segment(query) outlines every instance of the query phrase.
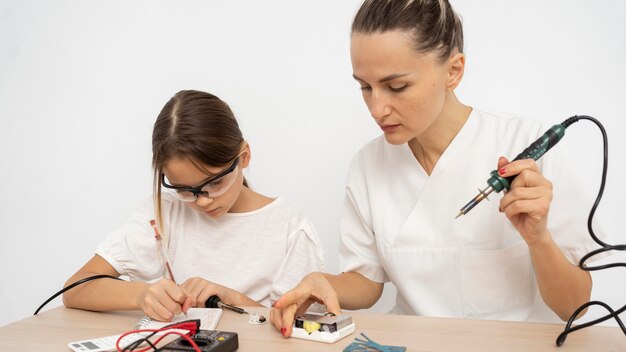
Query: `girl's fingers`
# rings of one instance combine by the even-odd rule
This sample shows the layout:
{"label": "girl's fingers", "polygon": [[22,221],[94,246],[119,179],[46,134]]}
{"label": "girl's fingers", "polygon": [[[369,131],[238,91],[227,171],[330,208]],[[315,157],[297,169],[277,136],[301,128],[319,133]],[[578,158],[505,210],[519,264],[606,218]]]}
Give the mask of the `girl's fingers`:
{"label": "girl's fingers", "polygon": [[145,312],[148,316],[159,321],[171,321],[175,314],[166,307],[159,301],[156,301],[149,304],[149,312]]}

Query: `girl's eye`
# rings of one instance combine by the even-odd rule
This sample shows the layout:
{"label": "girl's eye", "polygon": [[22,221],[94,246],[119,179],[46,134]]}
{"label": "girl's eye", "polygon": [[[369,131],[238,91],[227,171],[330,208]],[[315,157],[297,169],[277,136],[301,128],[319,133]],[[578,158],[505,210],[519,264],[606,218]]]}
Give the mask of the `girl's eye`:
{"label": "girl's eye", "polygon": [[390,85],[389,88],[391,91],[396,92],[400,92],[404,90],[407,86],[407,84],[397,84],[395,85]]}
{"label": "girl's eye", "polygon": [[208,185],[213,187],[221,185],[223,182],[223,178],[221,178],[217,180],[210,183],[210,184]]}
{"label": "girl's eye", "polygon": [[359,88],[363,91],[370,91],[371,89],[371,87],[367,86],[362,86]]}

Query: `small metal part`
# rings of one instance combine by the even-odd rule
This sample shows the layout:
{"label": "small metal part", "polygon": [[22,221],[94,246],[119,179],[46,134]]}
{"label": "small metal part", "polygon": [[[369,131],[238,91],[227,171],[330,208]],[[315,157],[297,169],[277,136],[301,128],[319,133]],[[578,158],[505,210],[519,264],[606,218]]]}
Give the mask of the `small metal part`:
{"label": "small metal part", "polygon": [[462,208],[461,209],[455,219],[461,216],[466,214],[475,206],[480,202],[485,199],[489,200],[488,195],[493,192],[494,189],[490,186],[489,186],[483,190],[479,189],[478,188],[479,193],[469,202]]}

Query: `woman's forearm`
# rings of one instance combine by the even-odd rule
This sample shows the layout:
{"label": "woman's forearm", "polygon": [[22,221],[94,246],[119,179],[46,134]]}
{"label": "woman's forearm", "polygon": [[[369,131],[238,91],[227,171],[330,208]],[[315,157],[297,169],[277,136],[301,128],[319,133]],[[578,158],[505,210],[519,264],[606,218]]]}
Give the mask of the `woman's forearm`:
{"label": "woman's forearm", "polygon": [[549,234],[541,240],[529,244],[530,252],[541,295],[545,303],[564,321],[568,320],[572,313],[581,305],[589,301],[591,295],[592,281],[590,274],[567,260]]}
{"label": "woman's forearm", "polygon": [[338,275],[324,274],[337,293],[339,300],[340,306],[344,309],[352,310],[368,308],[375,304],[381,296],[385,284],[372,281],[360,274],[355,272],[345,272]]}

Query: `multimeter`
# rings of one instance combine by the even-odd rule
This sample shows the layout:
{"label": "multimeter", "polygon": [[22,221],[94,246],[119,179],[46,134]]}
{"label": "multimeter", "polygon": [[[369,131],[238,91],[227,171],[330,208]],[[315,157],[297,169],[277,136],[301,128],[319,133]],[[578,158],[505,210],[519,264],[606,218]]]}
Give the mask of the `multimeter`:
{"label": "multimeter", "polygon": [[[196,334],[189,336],[203,352],[230,352],[236,350],[238,347],[238,333],[209,330],[199,330]],[[158,349],[158,351],[170,352],[179,351],[195,351],[189,342],[189,341],[182,337],[181,337]]]}

